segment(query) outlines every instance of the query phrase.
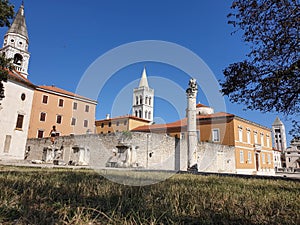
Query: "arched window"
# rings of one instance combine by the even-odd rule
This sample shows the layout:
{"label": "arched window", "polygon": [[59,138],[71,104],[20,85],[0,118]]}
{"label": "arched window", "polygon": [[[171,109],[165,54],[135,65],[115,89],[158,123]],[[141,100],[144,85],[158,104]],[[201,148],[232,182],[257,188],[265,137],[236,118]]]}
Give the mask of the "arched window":
{"label": "arched window", "polygon": [[148,113],[149,112],[145,111],[145,117],[143,118],[147,119]]}
{"label": "arched window", "polygon": [[148,97],[146,95],[145,100],[145,104],[148,104]]}
{"label": "arched window", "polygon": [[22,55],[21,55],[17,53],[17,54],[14,55],[14,61],[13,59],[14,64],[21,65],[23,60],[23,59]]}
{"label": "arched window", "polygon": [[135,116],[138,117],[138,111],[136,109],[135,114]]}
{"label": "arched window", "polygon": [[138,100],[138,96],[136,96],[136,104],[137,106],[139,101]]}
{"label": "arched window", "polygon": [[151,105],[151,97],[149,97],[149,105]]}
{"label": "arched window", "polygon": [[143,104],[143,98],[140,94],[140,104]]}
{"label": "arched window", "polygon": [[148,119],[151,119],[151,112],[149,110],[148,115]]}
{"label": "arched window", "polygon": [[142,112],[143,111],[139,110],[139,118],[142,118]]}

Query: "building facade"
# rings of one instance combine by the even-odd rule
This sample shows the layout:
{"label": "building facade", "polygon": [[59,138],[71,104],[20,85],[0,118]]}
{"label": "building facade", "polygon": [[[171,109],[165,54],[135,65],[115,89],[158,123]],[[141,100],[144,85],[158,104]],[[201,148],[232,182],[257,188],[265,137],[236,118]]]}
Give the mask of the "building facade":
{"label": "building facade", "polygon": [[74,134],[78,134],[95,133],[95,113],[97,102],[93,100],[83,97],[54,86],[39,86],[35,88],[33,100],[28,137],[29,138],[39,138],[48,137],[53,126],[56,126],[57,136],[62,136]]}
{"label": "building facade", "polygon": [[[272,145],[271,130],[268,128],[248,120],[242,118],[232,114],[221,112],[214,113],[212,108],[198,104],[197,107],[197,122],[198,138],[199,142],[209,142],[222,145],[233,146],[235,150],[235,163],[236,173],[243,174],[274,174],[274,159]],[[187,129],[187,118],[168,124],[157,124],[138,127],[132,130],[139,132],[164,133],[179,138],[185,138]]]}
{"label": "building facade", "polygon": [[0,51],[6,58],[12,58],[15,69],[16,70],[8,72],[8,81],[3,83],[4,84],[5,98],[0,101],[0,160],[24,159],[25,149],[31,112],[34,90],[35,86],[27,79],[29,58],[30,56],[28,50],[28,37],[23,4],[22,4],[17,13],[10,28],[5,34],[3,46]]}
{"label": "building facade", "polygon": [[284,153],[285,158],[286,168],[291,171],[293,171],[300,168],[300,138],[294,138],[291,142],[290,147],[288,147]]}
{"label": "building facade", "polygon": [[96,133],[99,134],[105,134],[119,132],[130,131],[137,127],[145,125],[151,123],[147,120],[141,118],[130,115],[121,116],[119,117],[109,118],[109,115],[107,115],[106,119],[101,120],[97,120],[95,123],[96,129]]}

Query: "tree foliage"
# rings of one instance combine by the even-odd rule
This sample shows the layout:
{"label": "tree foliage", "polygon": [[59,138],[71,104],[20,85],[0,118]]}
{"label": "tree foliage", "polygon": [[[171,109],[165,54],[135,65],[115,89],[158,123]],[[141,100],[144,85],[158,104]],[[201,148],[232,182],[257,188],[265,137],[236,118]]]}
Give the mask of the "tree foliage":
{"label": "tree foliage", "polygon": [[[4,27],[5,26],[9,27],[10,25],[10,20],[13,18],[14,14],[14,9],[13,5],[10,4],[8,0],[0,0],[0,27]],[[10,59],[6,59],[3,54],[0,57],[0,100],[4,98],[4,89],[3,82],[6,82],[7,80],[8,70],[6,69],[12,69],[12,64],[10,63]]]}
{"label": "tree foliage", "polygon": [[253,109],[265,112],[275,111],[289,115],[298,114],[300,110],[299,96],[300,92],[300,76],[299,72],[300,64],[300,34],[299,30],[300,18],[299,0],[234,0],[231,7],[232,11],[228,16],[229,20],[228,23],[233,25],[236,29],[235,32],[239,31],[243,31],[243,40],[250,46],[250,51],[247,55],[244,61],[231,64],[223,71],[225,79],[221,84],[223,94],[229,96],[229,99],[233,102],[245,104],[248,109]]}

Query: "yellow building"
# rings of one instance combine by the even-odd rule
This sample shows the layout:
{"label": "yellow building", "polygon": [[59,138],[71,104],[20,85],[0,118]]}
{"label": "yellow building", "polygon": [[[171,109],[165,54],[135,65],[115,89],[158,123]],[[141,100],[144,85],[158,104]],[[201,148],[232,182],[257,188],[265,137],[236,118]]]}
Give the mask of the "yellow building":
{"label": "yellow building", "polygon": [[[246,174],[269,174],[274,173],[274,166],[272,145],[271,134],[271,130],[268,128],[248,120],[242,118],[232,114],[221,112],[215,113],[208,107],[197,104],[197,109],[198,113],[197,118],[197,129],[199,132],[199,140],[202,142],[210,142],[224,145],[233,146],[235,147],[235,156],[236,172]],[[187,118],[168,124],[157,124],[137,127],[132,131],[159,133],[166,133],[171,136],[181,138],[186,135],[187,123]],[[204,109],[206,111],[200,111]]]}
{"label": "yellow building", "polygon": [[149,125],[150,121],[137,117],[130,115],[127,115],[118,117],[111,118],[107,117],[107,118],[102,120],[98,120],[95,122],[96,128],[96,133],[101,134],[113,133],[117,132],[130,131],[137,127],[145,125]]}
{"label": "yellow building", "polygon": [[72,93],[54,86],[39,86],[35,88],[34,94],[28,136],[28,138],[38,138],[49,137],[50,131],[55,124],[58,135],[63,136],[73,134],[79,134],[94,133],[95,129],[94,125],[95,121],[95,111],[97,103],[96,101]]}

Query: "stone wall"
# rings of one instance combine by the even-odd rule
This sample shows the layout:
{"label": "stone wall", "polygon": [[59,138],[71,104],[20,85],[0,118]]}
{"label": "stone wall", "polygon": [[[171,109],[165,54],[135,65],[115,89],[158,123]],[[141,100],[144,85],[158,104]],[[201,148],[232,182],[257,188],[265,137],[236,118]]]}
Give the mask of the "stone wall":
{"label": "stone wall", "polygon": [[[130,160],[123,167],[132,167],[162,170],[181,170],[183,171],[187,169],[187,141],[184,134],[180,140],[165,134],[160,134],[137,132],[120,132],[122,133],[102,134],[93,134],[57,137],[55,146],[51,146],[50,138],[36,139],[28,139],[26,149],[30,150],[28,154],[27,160],[42,160],[46,161],[46,151],[52,151],[61,150],[62,154],[61,159],[65,164],[74,163],[77,165],[88,165],[94,168],[102,168],[108,166],[109,161],[118,150],[116,146],[122,143],[126,145],[131,153],[126,155],[120,155],[119,159],[125,158],[130,156]],[[227,146],[204,142],[198,144],[198,167],[199,171],[214,172],[226,172],[231,173],[235,171],[234,147]],[[54,157],[47,161],[52,162]]]}
{"label": "stone wall", "polygon": [[202,142],[198,144],[198,169],[199,171],[225,173],[235,173],[236,171],[235,158],[235,148],[230,146],[223,145],[212,143],[206,142]]}

